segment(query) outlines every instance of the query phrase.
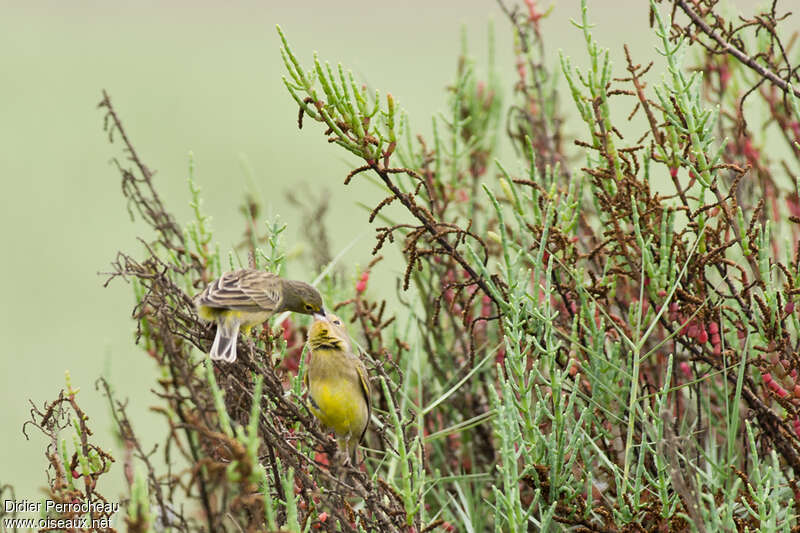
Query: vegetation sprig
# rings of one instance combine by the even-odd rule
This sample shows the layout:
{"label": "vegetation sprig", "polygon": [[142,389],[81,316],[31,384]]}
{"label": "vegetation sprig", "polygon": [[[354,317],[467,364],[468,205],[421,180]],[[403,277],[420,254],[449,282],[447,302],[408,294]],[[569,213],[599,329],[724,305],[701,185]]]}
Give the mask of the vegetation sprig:
{"label": "vegetation sprig", "polygon": [[[181,226],[159,198],[152,172],[132,144],[107,93],[100,102],[110,140],[122,142],[122,158],[115,160],[128,210],[152,228],[139,253],[119,252],[108,276],[132,283],[138,343],[159,372],[154,401],[168,428],[159,445],[148,452],[109,383],[101,381],[124,452],[129,530],[216,531],[660,531],[797,530],[800,498],[800,319],[795,308],[800,289],[800,114],[795,39],[784,31],[788,18],[774,1],[764,12],[734,18],[714,0],[651,0],[649,24],[659,45],[653,58],[626,46],[623,68],[616,68],[594,34],[585,0],[574,31],[586,45],[586,62],[549,52],[543,29],[549,13],[535,0],[517,6],[498,2],[514,38],[511,102],[504,102],[492,37],[485,70],[470,59],[465,32],[444,112],[432,118],[432,136],[415,135],[396,97],[369,89],[345,68],[314,59],[307,70],[279,28],[286,89],[298,108],[298,126],[320,124],[323,137],[356,158],[343,183],[353,188],[370,179],[386,192],[363,216],[375,228],[374,257],[365,267],[346,265],[320,219],[307,237],[315,254],[293,259],[283,249],[287,225],[264,218],[255,198],[244,198],[243,240],[222,257],[190,160],[189,192],[194,220]],[[216,367],[204,358],[213,334],[196,316],[191,297],[224,270],[246,266],[288,272],[304,259],[313,267],[328,307],[343,315],[368,367],[375,396],[362,467],[342,466],[334,459],[336,443],[308,412],[302,399],[305,329],[301,319],[282,317],[241,342],[237,363]],[[109,470],[112,456],[95,445],[70,387],[54,403],[32,413],[34,424],[50,436],[50,492],[53,497],[97,498],[96,479]],[[371,281],[395,246],[404,261],[393,296],[377,299]],[[65,455],[52,423],[67,405],[73,409],[76,452]],[[326,207],[325,198],[298,203],[306,220]],[[563,129],[568,111],[580,118],[581,131],[574,140]],[[499,143],[512,143],[516,162],[497,160]],[[84,485],[79,490],[67,472],[80,464]]]}

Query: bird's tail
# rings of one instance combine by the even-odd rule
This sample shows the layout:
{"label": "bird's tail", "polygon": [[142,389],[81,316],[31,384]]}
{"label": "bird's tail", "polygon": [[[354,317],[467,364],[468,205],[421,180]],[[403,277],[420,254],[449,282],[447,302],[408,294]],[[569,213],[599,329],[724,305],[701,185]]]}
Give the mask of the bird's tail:
{"label": "bird's tail", "polygon": [[217,332],[209,354],[212,360],[223,360],[227,362],[234,362],[237,357],[236,351],[238,334],[240,326],[239,320],[227,318],[220,318],[217,323]]}

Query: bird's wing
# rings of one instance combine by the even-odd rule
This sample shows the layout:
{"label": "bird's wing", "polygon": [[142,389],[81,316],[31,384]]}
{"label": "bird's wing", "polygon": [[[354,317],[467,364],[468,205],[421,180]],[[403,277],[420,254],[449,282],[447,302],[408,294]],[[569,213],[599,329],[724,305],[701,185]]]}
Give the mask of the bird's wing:
{"label": "bird's wing", "polygon": [[371,417],[371,401],[370,403],[371,389],[370,384],[366,369],[362,360],[358,355],[352,355],[356,360],[356,368],[359,378],[361,386],[361,391],[366,402],[368,411],[367,416],[367,423],[365,424],[364,429],[359,437],[359,443],[362,441]]}
{"label": "bird's wing", "polygon": [[279,278],[274,274],[252,269],[242,269],[225,273],[219,278],[210,283],[202,293],[196,299],[198,305],[219,308],[247,311],[273,311],[281,297],[281,287]]}
{"label": "bird's wing", "polygon": [[248,270],[246,275],[239,280],[239,285],[242,292],[264,311],[274,311],[280,304],[283,296],[281,280],[277,275],[272,273],[258,270]]}

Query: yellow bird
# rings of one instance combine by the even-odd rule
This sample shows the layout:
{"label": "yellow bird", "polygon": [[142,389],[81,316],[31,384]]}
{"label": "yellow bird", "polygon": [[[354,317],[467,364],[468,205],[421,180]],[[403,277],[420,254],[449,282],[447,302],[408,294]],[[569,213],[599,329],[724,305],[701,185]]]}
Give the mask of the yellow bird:
{"label": "yellow bird", "polygon": [[225,273],[219,278],[211,282],[194,300],[199,316],[206,321],[217,323],[217,332],[209,354],[212,360],[235,361],[238,332],[240,328],[247,335],[253,326],[263,323],[273,314],[285,311],[291,311],[306,314],[325,314],[321,296],[317,290],[309,284],[299,281],[285,280],[272,273],[254,269],[242,269]]}
{"label": "yellow bird", "polygon": [[308,335],[308,343],[310,350],[310,358],[304,379],[308,394],[309,409],[324,425],[333,430],[339,439],[340,447],[347,452],[345,463],[357,461],[357,449],[365,433],[370,417],[370,385],[365,366],[358,355],[354,353],[348,336],[340,319],[331,313],[326,316],[316,315]]}

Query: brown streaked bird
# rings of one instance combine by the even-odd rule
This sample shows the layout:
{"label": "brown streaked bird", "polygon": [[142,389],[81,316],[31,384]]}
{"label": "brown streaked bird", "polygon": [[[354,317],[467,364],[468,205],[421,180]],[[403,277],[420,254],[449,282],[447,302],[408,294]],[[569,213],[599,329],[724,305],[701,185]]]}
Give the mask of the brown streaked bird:
{"label": "brown streaked bird", "polygon": [[326,316],[314,315],[314,321],[309,331],[308,340],[310,351],[310,358],[304,379],[308,394],[309,409],[323,424],[335,432],[339,440],[339,446],[347,453],[345,462],[355,464],[357,457],[357,449],[366,431],[371,413],[370,396],[370,384],[365,367],[361,359],[353,350],[348,336],[341,320],[332,313]]}
{"label": "brown streaked bird", "polygon": [[275,313],[290,311],[305,314],[319,314],[325,316],[321,295],[313,286],[301,281],[285,280],[272,273],[254,269],[242,269],[224,273],[220,278],[211,282],[194,300],[199,316],[206,321],[217,323],[217,332],[209,354],[212,360],[236,361],[236,350],[238,333],[240,328],[246,335],[253,326],[263,323]]}

